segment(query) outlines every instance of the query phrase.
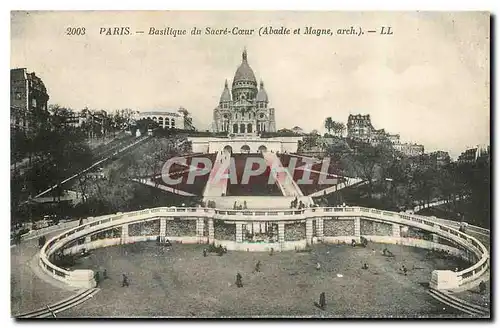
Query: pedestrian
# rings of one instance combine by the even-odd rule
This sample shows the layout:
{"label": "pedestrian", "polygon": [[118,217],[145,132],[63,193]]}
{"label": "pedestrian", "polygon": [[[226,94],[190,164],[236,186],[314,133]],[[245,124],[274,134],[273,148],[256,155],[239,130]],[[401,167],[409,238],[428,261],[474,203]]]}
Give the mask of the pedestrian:
{"label": "pedestrian", "polygon": [[236,285],[238,288],[243,287],[242,281],[242,277],[240,273],[237,273],[236,278]]}
{"label": "pedestrian", "polygon": [[368,268],[367,264],[365,262],[362,267],[362,269],[367,270]]}
{"label": "pedestrian", "polygon": [[479,285],[479,289],[481,294],[484,294],[486,291],[486,285],[484,281],[481,281]]}
{"label": "pedestrian", "polygon": [[124,286],[128,287],[129,286],[128,277],[124,274],[122,274],[122,287],[126,287]]}
{"label": "pedestrian", "polygon": [[207,250],[205,247],[203,250],[203,256],[206,257],[207,255]]}
{"label": "pedestrian", "polygon": [[104,268],[103,275],[103,279],[107,279],[108,278],[107,274],[107,270],[105,269]]}
{"label": "pedestrian", "polygon": [[100,276],[98,271],[96,272],[95,273],[94,278],[96,283],[96,287],[98,287],[100,282]]}
{"label": "pedestrian", "polygon": [[20,233],[19,233],[15,235],[15,244],[20,245],[21,243],[22,238]]}
{"label": "pedestrian", "polygon": [[319,262],[317,262],[316,266],[316,270],[320,270],[321,268],[321,266]]}
{"label": "pedestrian", "polygon": [[326,299],[325,292],[322,292],[320,295],[319,302],[320,308],[323,309],[325,308],[326,303]]}
{"label": "pedestrian", "polygon": [[45,243],[44,239],[42,238],[45,236],[42,236],[38,238],[38,244],[39,248],[42,248]]}
{"label": "pedestrian", "polygon": [[270,254],[268,255],[272,256],[274,253],[274,248],[271,248],[270,250]]}
{"label": "pedestrian", "polygon": [[256,265],[255,267],[255,271],[253,272],[260,272],[261,261],[259,260]]}

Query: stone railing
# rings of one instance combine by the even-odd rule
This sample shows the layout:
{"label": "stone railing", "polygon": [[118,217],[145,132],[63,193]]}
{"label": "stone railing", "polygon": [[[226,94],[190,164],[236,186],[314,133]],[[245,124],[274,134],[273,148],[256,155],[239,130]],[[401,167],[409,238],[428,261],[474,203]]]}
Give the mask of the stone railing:
{"label": "stone railing", "polygon": [[89,219],[87,223],[69,230],[50,239],[41,249],[39,260],[40,267],[48,274],[55,278],[76,287],[92,287],[95,283],[92,270],[79,270],[69,271],[58,267],[49,261],[51,255],[62,249],[68,244],[77,240],[101,231],[120,226],[163,217],[192,218],[204,218],[231,221],[288,221],[323,218],[346,217],[369,219],[397,225],[409,226],[421,229],[453,241],[462,248],[466,249],[473,254],[477,262],[470,267],[459,272],[443,271],[435,271],[431,280],[431,284],[460,287],[480,277],[489,267],[489,253],[485,246],[473,237],[459,231],[428,217],[411,214],[392,212],[360,207],[337,207],[309,208],[298,210],[229,210],[202,208],[187,208],[162,207],[126,213],[120,213]]}

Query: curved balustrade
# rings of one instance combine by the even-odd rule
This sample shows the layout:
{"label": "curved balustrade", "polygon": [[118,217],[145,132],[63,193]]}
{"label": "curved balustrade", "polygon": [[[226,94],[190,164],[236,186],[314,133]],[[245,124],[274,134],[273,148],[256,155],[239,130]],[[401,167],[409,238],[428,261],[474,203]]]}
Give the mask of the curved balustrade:
{"label": "curved balustrade", "polygon": [[[474,254],[477,260],[475,264],[468,268],[459,272],[446,271],[447,276],[445,280],[453,286],[459,287],[481,276],[489,267],[489,252],[483,244],[473,237],[441,223],[431,218],[412,214],[400,213],[360,207],[333,207],[275,210],[266,209],[258,210],[231,210],[204,208],[189,208],[161,207],[126,213],[119,213],[88,219],[86,223],[52,238],[43,246],[40,252],[39,263],[42,269],[53,277],[76,287],[89,286],[95,285],[92,270],[82,270],[68,271],[55,265],[49,261],[50,256],[70,243],[95,233],[119,226],[126,226],[131,223],[162,218],[195,218],[203,221],[208,218],[212,223],[212,235],[213,233],[213,219],[236,223],[236,243],[238,243],[238,230],[241,235],[241,222],[238,229],[238,221],[245,222],[274,221],[278,223],[287,221],[288,223],[298,220],[311,220],[321,218],[351,217],[360,218],[404,226],[412,226],[451,240],[461,248],[466,249]],[[206,239],[203,235],[204,227],[202,227],[198,242],[215,241],[214,237]],[[312,232],[306,233],[306,238],[312,239]],[[290,249],[283,246],[287,241],[278,244],[284,249]],[[439,279],[433,276],[433,280]],[[284,226],[284,222],[279,224]],[[449,282],[450,278],[454,282]]]}

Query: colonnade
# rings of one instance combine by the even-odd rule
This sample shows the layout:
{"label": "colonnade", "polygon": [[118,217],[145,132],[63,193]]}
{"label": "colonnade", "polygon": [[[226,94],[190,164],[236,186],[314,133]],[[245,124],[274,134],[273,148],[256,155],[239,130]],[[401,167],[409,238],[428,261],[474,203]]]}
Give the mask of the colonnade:
{"label": "colonnade", "polygon": [[[298,222],[305,223],[305,238],[307,246],[313,244],[314,239],[321,241],[324,236],[324,220],[338,220],[338,218],[320,217],[318,218],[307,218]],[[192,218],[183,218],[183,220],[190,220],[196,222],[196,235],[198,243],[210,243],[216,241],[215,235],[214,222],[213,218]],[[253,221],[234,221],[227,224],[235,224],[235,239],[236,243],[244,243],[244,225],[252,225]],[[276,223],[278,227],[278,242],[281,244],[285,242],[285,224],[290,222],[268,220],[260,223]],[[349,220],[352,220],[354,225],[354,235],[350,236],[359,242],[361,235],[361,217],[350,217]],[[173,221],[173,218],[159,217],[159,237],[169,237],[167,234],[167,221]],[[129,223],[121,226],[122,231],[121,238],[121,243],[126,244],[132,236],[129,236]],[[392,237],[400,237],[401,224],[392,223]],[[85,243],[90,243],[92,238],[88,234],[85,238]]]}

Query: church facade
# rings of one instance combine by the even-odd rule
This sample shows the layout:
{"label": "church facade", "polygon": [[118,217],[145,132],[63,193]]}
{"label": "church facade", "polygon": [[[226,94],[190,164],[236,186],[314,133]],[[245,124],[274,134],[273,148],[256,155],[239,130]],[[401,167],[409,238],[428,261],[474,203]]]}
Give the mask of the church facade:
{"label": "church facade", "polygon": [[231,135],[240,136],[254,136],[258,135],[262,132],[276,132],[275,115],[274,108],[269,108],[269,101],[267,93],[264,88],[264,84],[261,80],[259,87],[254,73],[248,62],[248,57],[245,49],[242,54],[242,62],[236,71],[230,91],[227,80],[226,81],[220,98],[219,105],[213,110],[213,132],[226,132]]}

